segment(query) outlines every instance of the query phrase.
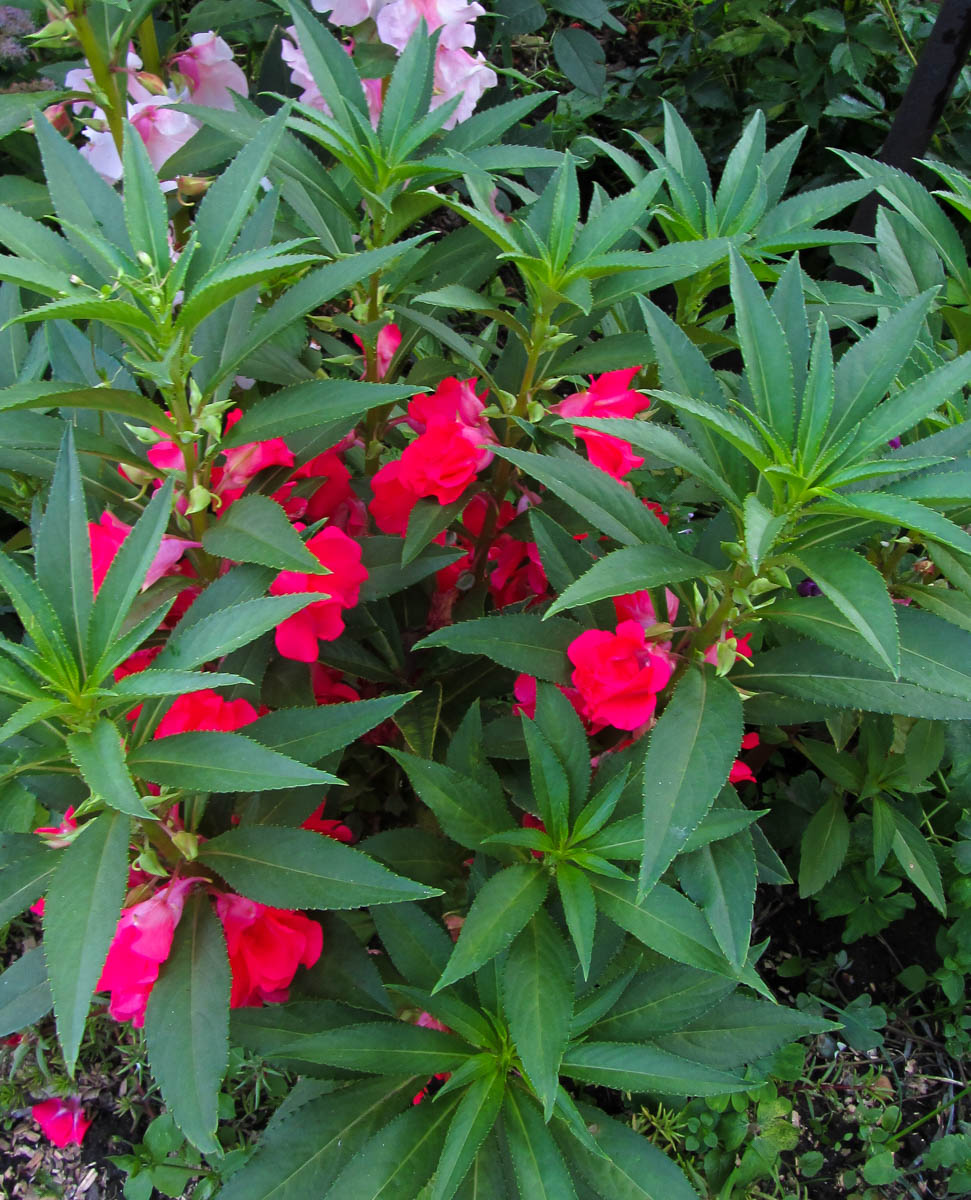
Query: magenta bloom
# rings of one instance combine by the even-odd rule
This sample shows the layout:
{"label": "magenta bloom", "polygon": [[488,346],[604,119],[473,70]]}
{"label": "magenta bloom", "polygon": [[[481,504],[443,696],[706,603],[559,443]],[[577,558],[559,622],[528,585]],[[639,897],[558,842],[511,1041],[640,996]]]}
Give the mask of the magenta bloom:
{"label": "magenta bloom", "polygon": [[599,630],[587,630],[571,643],[566,653],[574,666],[572,680],[580,696],[589,720],[631,732],[646,723],[654,713],[657,695],[669,681],[673,668],[670,656],[646,641],[644,628],[635,620],[621,621],[615,634]]}
{"label": "magenta bloom", "polygon": [[63,1098],[57,1097],[48,1099],[32,1106],[31,1112],[34,1120],[39,1124],[46,1137],[56,1146],[80,1145],[92,1121],[84,1115],[80,1099],[77,1095]]}
{"label": "magenta bloom", "polygon": [[210,688],[178,696],[160,722],[154,734],[154,740],[177,734],[192,731],[234,731],[256,720],[258,713],[250,703],[242,698],[229,702]]}
{"label": "magenta bloom", "polygon": [[231,1008],[246,1007],[285,1001],[288,997],[288,989],[298,966],[312,967],[321,955],[323,942],[321,925],[301,913],[270,907],[234,894],[220,894],[216,899],[216,908],[224,929],[232,975]]}
{"label": "magenta bloom", "polygon": [[277,650],[285,657],[304,662],[314,662],[318,652],[318,640],[332,641],[344,632],[342,610],[354,606],[358,601],[360,587],[368,577],[368,570],[361,565],[362,547],[338,528],[329,526],[308,540],[307,547],[330,573],[322,575],[290,571],[282,571],[269,587],[272,595],[296,594],[304,592],[321,593],[321,599],[282,621],[276,630],[275,639]]}
{"label": "magenta bloom", "polygon": [[108,1011],[118,1021],[130,1020],[137,1028],[143,1025],[149,995],[158,977],[160,967],[169,955],[176,927],[181,917],[186,894],[199,881],[194,878],[172,880],[146,900],[123,910],[96,989],[112,993]]}
{"label": "magenta bloom", "polygon": [[[574,393],[551,409],[562,417],[632,418],[649,407],[650,399],[641,393],[630,389],[629,384],[641,367],[636,366],[605,373],[597,378],[591,377],[590,388],[583,392]],[[631,444],[609,434],[573,426],[574,434],[585,443],[590,461],[618,480],[644,463],[644,459],[634,453]]]}

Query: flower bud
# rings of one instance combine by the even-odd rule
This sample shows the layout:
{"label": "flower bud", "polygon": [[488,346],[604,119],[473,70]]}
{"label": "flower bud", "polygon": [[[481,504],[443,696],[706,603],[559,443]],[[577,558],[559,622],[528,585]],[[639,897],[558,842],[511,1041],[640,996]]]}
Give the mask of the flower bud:
{"label": "flower bud", "polygon": [[142,87],[152,95],[157,96],[168,96],[167,88],[163,80],[156,75],[152,73],[144,71],[135,72],[135,78]]}
{"label": "flower bud", "polygon": [[193,861],[198,857],[199,836],[184,830],[172,834],[172,841],[176,846],[188,860]]}
{"label": "flower bud", "polygon": [[204,177],[192,176],[176,176],[179,199],[191,199],[204,195],[213,181]]}
{"label": "flower bud", "polygon": [[48,106],[44,111],[44,116],[53,127],[59,132],[63,134],[67,134],[71,132],[73,125],[66,107],[63,103],[59,103]]}
{"label": "flower bud", "polygon": [[140,265],[146,268],[151,268],[153,265],[153,261],[150,255],[145,250],[141,250],[136,253],[136,258]]}

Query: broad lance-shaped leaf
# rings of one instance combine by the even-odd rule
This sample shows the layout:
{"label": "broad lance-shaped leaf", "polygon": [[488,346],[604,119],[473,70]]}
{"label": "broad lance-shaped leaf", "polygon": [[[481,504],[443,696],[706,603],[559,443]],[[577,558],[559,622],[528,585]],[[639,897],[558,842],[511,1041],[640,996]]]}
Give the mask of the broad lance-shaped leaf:
{"label": "broad lance-shaped leaf", "polygon": [[382,944],[395,966],[405,978],[418,987],[430,989],[439,977],[446,964],[452,948],[451,942],[442,925],[428,916],[418,904],[405,902],[399,904],[376,907],[371,915]]}
{"label": "broad lance-shaped leaf", "polygon": [[151,1070],[161,1089],[166,1107],[189,1140],[203,1153],[220,1153],[220,1147],[215,1135],[219,1116],[219,1088],[228,1064],[229,1051],[228,1034],[231,975],[222,926],[205,891],[197,891],[188,897],[168,955],[149,998],[144,1022]]}
{"label": "broad lance-shaped leaf", "polygon": [[322,1200],[399,1200],[420,1194],[437,1167],[457,1099],[448,1095],[439,1102],[414,1105],[381,1129],[361,1148],[336,1179]]}
{"label": "broad lance-shaped leaf", "polygon": [[343,748],[396,713],[398,709],[419,694],[413,692],[312,708],[279,709],[264,716],[246,727],[248,737],[272,749],[303,762],[312,764]]}
{"label": "broad lance-shaped leaf", "polygon": [[257,743],[239,733],[215,731],[192,731],[149,741],[128,755],[128,766],[133,774],[161,785],[187,788],[201,792],[250,792],[299,786],[326,785],[341,782],[331,774],[306,765]]}
{"label": "broad lance-shaped leaf", "polygon": [[[242,601],[220,611],[211,612],[186,624],[185,619],[176,627],[162,651],[154,661],[156,667],[192,668],[221,657],[245,645],[309,604],[320,600],[317,592],[293,595],[267,596]],[[190,609],[197,607],[207,594],[222,581],[216,581]]]}
{"label": "broad lance-shaped leaf", "polygon": [[892,811],[894,830],[892,845],[894,855],[908,877],[942,914],[946,911],[946,902],[939,868],[930,844],[917,827],[899,812]]}
{"label": "broad lance-shaped leaf", "polygon": [[566,1050],[561,1067],[562,1073],[578,1081],[633,1092],[647,1091],[702,1096],[727,1094],[751,1089],[751,1081],[689,1060],[648,1045],[588,1041]]}
{"label": "broad lance-shaped leaf", "polygon": [[312,831],[268,826],[242,826],[203,843],[198,858],[223,876],[237,892],[266,905],[288,908],[345,909],[404,900],[418,900],[441,894],[438,889],[428,888],[398,876],[360,852]]}
{"label": "broad lance-shaped leaf", "polygon": [[849,845],[850,829],[842,795],[836,794],[828,799],[814,815],[804,831],[800,851],[799,890],[801,898],[815,894],[833,877],[842,865]]}
{"label": "broad lance-shaped leaf", "polygon": [[135,817],[157,819],[136,790],[125,760],[124,745],[115,723],[105,718],[99,718],[91,731],[71,734],[67,739],[68,752],[93,796],[99,797],[112,808]]}
{"label": "broad lance-shaped leaf", "polygon": [[513,822],[501,791],[490,787],[486,781],[470,777],[441,764],[400,751],[389,750],[390,754],[404,769],[412,786],[423,802],[431,809],[446,835],[470,849],[479,849],[486,838],[513,828]]}
{"label": "broad lance-shaped leaf", "polygon": [[639,895],[650,892],[711,806],[726,780],[741,743],[743,728],[741,699],[733,685],[707,671],[693,670],[684,676],[652,732],[644,767],[644,844],[639,883]]}
{"label": "broad lance-shaped leaf", "polygon": [[644,544],[615,551],[596,561],[586,573],[565,589],[544,614],[545,619],[560,611],[611,597],[704,576],[712,571],[712,566],[677,549]]}
{"label": "broad lance-shaped leaf", "polygon": [[46,895],[43,942],[53,999],[59,1039],[68,1073],[73,1073],[92,994],[99,979],[116,929],[127,884],[130,819],[122,813],[108,810],[86,825],[60,858]]}
{"label": "broad lance-shaped leaf", "polygon": [[57,615],[72,650],[83,666],[90,613],[93,601],[93,583],[90,548],[80,467],[74,445],[73,427],[68,423],[60,448],[47,506],[37,531],[35,549],[36,579]]}
{"label": "broad lance-shaped leaf", "polygon": [[47,970],[42,946],[37,946],[25,953],[8,967],[0,976],[0,1037],[5,1037],[35,1023],[47,1015],[53,1003],[47,975]]}
{"label": "broad lance-shaped leaf", "polygon": [[543,903],[548,889],[549,877],[538,865],[517,864],[500,871],[486,882],[476,896],[463,925],[457,943],[444,972],[433,990],[438,991],[482,966],[509,945]]}
{"label": "broad lance-shaped leaf", "polygon": [[756,862],[751,836],[746,830],[725,839],[709,844],[678,860],[677,868],[680,882],[686,893],[702,910],[723,953],[739,972],[744,966],[749,952],[756,884]]}
{"label": "broad lance-shaped leaf", "polygon": [[473,1081],[465,1091],[452,1119],[435,1175],[430,1200],[449,1200],[468,1172],[480,1146],[494,1125],[500,1110],[506,1086],[505,1076],[494,1066],[490,1072]]}
{"label": "broad lance-shaped leaf", "polygon": [[670,961],[638,974],[605,1014],[600,1017],[593,1028],[596,1038],[610,1041],[640,1041],[678,1029],[695,1018],[703,1015],[726,998],[737,986],[736,981]]}
{"label": "broad lance-shaped leaf", "polygon": [[218,520],[203,533],[203,547],[209,554],[238,562],[252,562],[282,570],[324,575],[328,572],[302,541],[281,506],[267,496],[252,494],[235,501]]}
{"label": "broad lance-shaped leaf", "polygon": [[863,557],[848,549],[830,548],[815,548],[792,555],[793,561],[813,579],[831,602],[845,615],[890,671],[896,676],[900,669],[900,648],[895,608],[887,589],[886,581],[877,569]]}
{"label": "broad lance-shaped leaf", "polygon": [[533,1200],[576,1200],[576,1193],[567,1168],[539,1109],[533,1100],[520,1089],[508,1088],[504,1099],[502,1111],[502,1123],[519,1187],[519,1195]]}
{"label": "broad lance-shaped leaf", "polygon": [[567,647],[583,631],[580,626],[566,619],[545,620],[535,613],[499,614],[471,620],[437,630],[416,643],[414,649],[430,649],[434,647],[446,647],[458,653],[483,655],[509,669],[558,683],[568,683],[570,669],[566,654]]}
{"label": "broad lance-shaped leaf", "polygon": [[282,436],[334,422],[358,417],[370,409],[408,399],[424,389],[413,386],[383,384],[342,380],[313,380],[280,390],[253,405],[233,428],[222,444],[226,449],[275,436]]}
{"label": "broad lance-shaped leaf", "polygon": [[0,868],[0,924],[5,925],[43,895],[61,857],[61,852],[51,850],[32,835],[14,835],[24,839],[23,844],[19,843],[4,854]]}
{"label": "broad lance-shaped leaf", "polygon": [[698,1195],[676,1163],[644,1136],[635,1132],[630,1125],[610,1118],[600,1110],[581,1104],[578,1109],[585,1124],[595,1131],[596,1142],[601,1152],[596,1154],[586,1148],[558,1122],[554,1122],[553,1129],[559,1143],[570,1162],[574,1164],[579,1175],[588,1181],[598,1195],[616,1200],[698,1200]]}
{"label": "broad lance-shaped leaf", "polygon": [[156,273],[163,276],[170,270],[170,252],[168,238],[168,221],[165,198],[159,184],[157,172],[150,159],[143,140],[130,123],[125,120],[122,160],[125,185],[122,195],[125,213],[125,221],[131,242],[143,255],[147,254]]}
{"label": "broad lance-shaped leaf", "polygon": [[539,909],[513,943],[506,961],[503,980],[504,1006],[515,1046],[527,1076],[543,1105],[545,1120],[549,1120],[553,1111],[559,1083],[559,1064],[569,1039],[574,1000],[573,965],[566,943],[545,911]]}
{"label": "broad lance-shaped leaf", "polygon": [[[402,1109],[411,1107],[412,1096],[425,1077],[418,1076],[404,1081],[380,1079],[353,1083],[299,1105],[284,1119],[273,1118],[259,1141],[254,1154],[241,1169],[233,1174],[220,1191],[220,1200],[301,1200],[322,1194],[345,1164],[372,1135]],[[295,1098],[299,1083],[290,1096]]]}
{"label": "broad lance-shaped leaf", "polygon": [[731,290],[735,308],[735,333],[739,341],[746,370],[745,379],[750,388],[756,410],[772,431],[787,445],[793,440],[795,421],[795,402],[792,361],[784,332],[750,269],[733,246],[730,251]]}

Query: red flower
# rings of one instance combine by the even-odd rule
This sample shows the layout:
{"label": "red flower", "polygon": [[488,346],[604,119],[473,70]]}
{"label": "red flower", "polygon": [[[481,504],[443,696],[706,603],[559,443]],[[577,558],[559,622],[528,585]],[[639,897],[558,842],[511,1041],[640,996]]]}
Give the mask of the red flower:
{"label": "red flower", "polygon": [[79,826],[74,817],[74,806],[69,806],[66,810],[60,824],[55,827],[38,827],[33,830],[34,833],[41,836],[50,848],[58,849],[68,845],[73,839],[73,835]]}
{"label": "red flower", "polygon": [[352,831],[343,823],[335,819],[325,819],[323,815],[326,804],[326,799],[301,823],[301,828],[318,832],[328,837],[346,844],[353,842],[354,838]]}
{"label": "red flower", "polygon": [[357,691],[343,681],[343,677],[340,671],[330,668],[319,662],[310,664],[311,683],[316,704],[321,705],[343,702],[355,702],[361,699]]}
{"label": "red flower", "polygon": [[145,901],[123,910],[96,989],[112,993],[108,1011],[117,1021],[130,1020],[137,1028],[143,1025],[147,1002],[161,965],[168,958],[176,927],[181,917],[186,894],[198,880],[194,878],[171,880]]}
{"label": "red flower", "polygon": [[228,701],[209,688],[177,697],[158,725],[154,735],[156,739],[190,731],[234,731],[256,720],[258,713],[250,703],[244,699]]}
{"label": "red flower", "polygon": [[302,592],[321,593],[323,598],[282,621],[275,633],[276,648],[281,655],[298,661],[312,662],[317,658],[319,640],[332,641],[344,632],[342,609],[354,606],[358,601],[360,586],[368,577],[368,571],[361,565],[362,547],[339,529],[329,526],[308,540],[307,547],[330,573],[321,575],[289,571],[282,571],[269,587],[272,595],[297,594]]}
{"label": "red flower", "polygon": [[[401,332],[397,324],[387,324],[379,331],[376,343],[376,376],[378,381],[383,380],[386,375],[391,362],[402,340]],[[353,340],[363,351],[365,348],[363,342],[357,335],[353,335]]]}
{"label": "red flower", "polygon": [[298,966],[312,967],[322,953],[322,930],[319,924],[300,913],[266,906],[234,894],[220,894],[216,900],[217,911],[224,929],[232,975],[231,1008],[245,1007],[285,1001],[288,997],[288,989]]}
{"label": "red flower", "polygon": [[80,1097],[72,1096],[63,1098],[52,1098],[33,1105],[31,1111],[33,1119],[39,1124],[43,1132],[54,1145],[62,1148],[72,1144],[80,1145],[92,1121],[84,1115]]}
{"label": "red flower", "polygon": [[406,448],[399,462],[398,482],[418,498],[433,496],[443,505],[450,504],[459,498],[480,470],[488,466],[493,457],[491,451],[479,448],[485,437],[477,428],[464,425],[457,423],[431,425],[426,431]]}
{"label": "red flower", "polygon": [[453,376],[442,380],[435,392],[431,394],[420,394],[413,397],[408,406],[407,422],[419,433],[424,433],[430,427],[437,424],[451,425],[457,423],[476,428],[486,436],[492,436],[487,421],[482,415],[485,406],[483,398],[476,394],[474,387],[476,381],[473,377],[462,382]]}
{"label": "red flower", "polygon": [[[587,391],[575,393],[553,407],[552,411],[563,417],[612,417],[631,418],[650,407],[650,400],[641,393],[631,390],[628,385],[641,367],[635,367],[608,372],[595,379],[591,375],[591,385]],[[644,459],[634,453],[631,444],[609,434],[573,426],[574,434],[584,441],[591,463],[618,479],[643,464]]]}
{"label": "red flower", "polygon": [[[729,783],[736,784],[743,782],[757,782],[750,767],[739,759],[736,759],[731,768],[729,776]],[[744,735],[741,742],[741,749],[745,750],[753,748],[760,744],[759,733],[752,731]]]}
{"label": "red flower", "polygon": [[[240,497],[249,481],[261,471],[273,466],[292,467],[294,462],[293,454],[282,438],[277,437],[263,441],[248,443],[222,451],[225,465],[214,469],[211,476],[214,490],[226,506]],[[224,434],[228,434],[232,428],[243,416],[242,410],[237,408],[229,412],[226,417]]]}
{"label": "red flower", "polygon": [[[120,547],[130,533],[132,527],[121,521],[110,512],[105,512],[97,523],[89,521],[88,526],[92,560],[93,591],[97,594]],[[148,587],[171,570],[187,550],[201,544],[165,534],[155,556],[147,571],[142,587]]]}
{"label": "red flower", "polygon": [[420,498],[415,492],[405,485],[401,478],[401,459],[387,463],[376,472],[372,479],[373,498],[368,507],[377,526],[384,534],[404,536],[411,513]]}
{"label": "red flower", "polygon": [[580,695],[588,719],[631,731],[639,728],[653,716],[657,694],[669,681],[673,669],[669,656],[646,641],[643,627],[637,621],[621,621],[615,634],[599,630],[587,630],[570,644],[567,654],[574,667],[572,680]]}

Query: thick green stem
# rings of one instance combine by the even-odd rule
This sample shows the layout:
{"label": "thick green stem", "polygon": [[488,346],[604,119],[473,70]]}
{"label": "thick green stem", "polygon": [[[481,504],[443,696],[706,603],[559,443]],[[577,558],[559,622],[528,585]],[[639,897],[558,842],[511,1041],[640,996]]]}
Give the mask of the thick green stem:
{"label": "thick green stem", "polygon": [[149,14],[140,24],[138,28],[137,37],[144,68],[147,72],[157,75],[161,75],[161,61],[153,17]]}
{"label": "thick green stem", "polygon": [[98,41],[93,28],[83,7],[83,3],[79,3],[77,10],[72,12],[71,21],[76,36],[91,69],[94,81],[106,99],[105,113],[112,136],[120,157],[123,150],[123,119],[127,112],[117,87],[116,79]]}

